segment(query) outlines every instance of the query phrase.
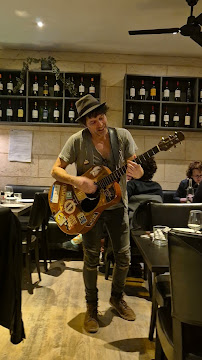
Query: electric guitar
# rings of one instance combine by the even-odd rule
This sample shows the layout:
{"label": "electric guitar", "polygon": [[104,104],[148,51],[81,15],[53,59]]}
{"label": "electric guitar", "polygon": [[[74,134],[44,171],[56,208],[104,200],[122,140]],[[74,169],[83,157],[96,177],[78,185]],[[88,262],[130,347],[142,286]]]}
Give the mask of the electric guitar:
{"label": "electric guitar", "polygon": [[[103,211],[113,205],[119,202],[121,198],[121,190],[118,182],[121,176],[125,174],[127,169],[127,162],[126,164],[112,172],[106,166],[94,166],[91,168],[83,175],[93,180],[97,186],[97,191],[93,194],[87,194],[71,185],[55,181],[51,187],[48,194],[50,208],[57,224],[62,231],[68,234],[72,235],[80,233],[83,234],[89,231],[93,227]],[[170,135],[165,140],[163,137],[159,144],[138,157],[134,160],[136,163],[141,164],[151,157],[161,151],[166,151],[184,139],[184,134],[176,131],[174,135]]]}

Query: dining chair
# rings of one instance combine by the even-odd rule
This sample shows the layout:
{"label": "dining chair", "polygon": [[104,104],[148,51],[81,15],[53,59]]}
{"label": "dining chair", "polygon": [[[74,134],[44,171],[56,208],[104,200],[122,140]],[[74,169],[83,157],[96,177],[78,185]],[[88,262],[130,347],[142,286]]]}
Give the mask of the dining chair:
{"label": "dining chair", "polygon": [[[188,223],[189,214],[191,210],[195,209],[198,210],[202,210],[202,204],[192,204],[166,203],[155,203],[151,202],[149,205],[150,209],[150,220],[151,230],[154,225],[166,225],[171,228],[186,228]],[[152,297],[152,309],[151,314],[149,336],[149,340],[153,340],[154,331],[156,323],[156,318],[157,310],[158,306],[164,306],[168,304],[170,299],[170,286],[169,275],[164,276],[160,275],[162,276],[157,276],[154,282],[154,289]]]}
{"label": "dining chair", "polygon": [[22,238],[21,227],[18,218],[14,215],[10,209],[6,208],[0,207],[0,325],[1,325],[10,330],[11,338],[10,339],[13,344],[18,344],[25,338],[24,327],[22,319],[21,306],[21,290],[22,268]]}
{"label": "dining chair", "polygon": [[202,313],[201,309],[202,299],[201,274],[202,264],[202,236],[195,234],[189,234],[171,230],[168,237],[168,241],[171,287],[171,309],[168,307],[160,307],[157,312],[157,334],[156,341],[155,360],[162,360],[165,355],[168,360],[189,360],[193,359],[197,360],[202,359],[202,347],[201,343],[202,335]]}
{"label": "dining chair", "polygon": [[34,250],[35,256],[35,261],[39,279],[41,281],[40,267],[39,258],[39,243],[42,249],[44,264],[44,268],[47,272],[48,247],[47,235],[46,232],[48,220],[50,213],[50,209],[48,203],[48,193],[35,193],[34,201],[33,204],[28,221],[28,223],[22,221],[22,217],[20,218],[21,222],[23,239],[22,237],[22,251],[25,255],[25,265],[27,278],[28,292],[33,295],[32,273],[31,268],[31,251]]}

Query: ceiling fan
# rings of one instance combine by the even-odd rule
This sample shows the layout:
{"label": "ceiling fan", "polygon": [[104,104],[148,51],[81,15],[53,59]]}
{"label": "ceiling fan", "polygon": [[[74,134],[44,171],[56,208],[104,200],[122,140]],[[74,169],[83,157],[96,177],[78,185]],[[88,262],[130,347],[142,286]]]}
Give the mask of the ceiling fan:
{"label": "ceiling fan", "polygon": [[202,46],[202,34],[201,30],[202,22],[202,13],[198,16],[197,17],[193,16],[193,7],[197,4],[198,0],[186,0],[186,1],[191,8],[191,13],[187,20],[187,24],[184,25],[180,28],[170,28],[160,29],[142,30],[132,31],[134,30],[129,31],[129,35],[139,35],[154,34],[179,33],[184,36],[188,36],[197,43],[201,46]]}

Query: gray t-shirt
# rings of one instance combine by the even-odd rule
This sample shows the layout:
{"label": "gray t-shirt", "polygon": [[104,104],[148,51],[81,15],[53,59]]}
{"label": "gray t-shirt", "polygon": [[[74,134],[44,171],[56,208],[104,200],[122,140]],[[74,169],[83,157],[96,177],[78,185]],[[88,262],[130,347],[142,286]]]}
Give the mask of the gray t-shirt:
{"label": "gray t-shirt", "polygon": [[[118,167],[123,166],[128,158],[134,155],[137,149],[137,147],[129,131],[125,129],[121,128],[116,128],[117,133],[119,142],[119,162],[118,166],[114,163],[114,159],[112,149],[110,153],[109,159],[104,159],[101,155],[96,149],[92,141],[90,132],[86,129],[80,131],[70,137],[67,141],[59,155],[59,157],[63,160],[68,164],[71,164],[75,163],[77,171],[77,175],[82,175],[94,165],[103,165],[108,167],[112,172]],[[127,206],[126,174],[121,177],[119,184],[120,184],[122,195],[122,199],[125,206]],[[118,206],[120,204],[116,204],[113,208]]]}

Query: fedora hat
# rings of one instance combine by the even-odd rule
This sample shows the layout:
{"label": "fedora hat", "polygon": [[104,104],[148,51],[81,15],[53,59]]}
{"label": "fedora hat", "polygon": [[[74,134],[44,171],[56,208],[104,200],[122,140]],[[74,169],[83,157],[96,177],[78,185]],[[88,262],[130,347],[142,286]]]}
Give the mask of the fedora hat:
{"label": "fedora hat", "polygon": [[106,104],[106,102],[102,103],[99,103],[99,101],[91,95],[89,93],[81,98],[75,103],[78,114],[78,119],[77,117],[76,121],[82,120],[80,119],[82,118],[94,110]]}

